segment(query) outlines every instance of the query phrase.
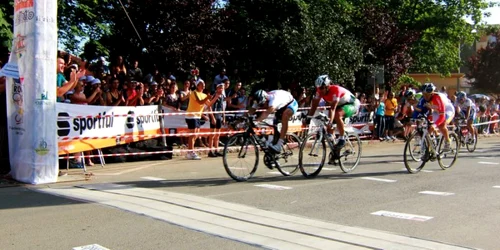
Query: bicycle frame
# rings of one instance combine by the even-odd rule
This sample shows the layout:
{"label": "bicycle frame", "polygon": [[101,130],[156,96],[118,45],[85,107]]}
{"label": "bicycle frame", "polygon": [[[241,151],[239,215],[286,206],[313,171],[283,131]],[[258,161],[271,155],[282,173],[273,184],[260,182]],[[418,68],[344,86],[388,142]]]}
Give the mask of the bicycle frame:
{"label": "bicycle frame", "polygon": [[[417,133],[421,133],[420,144],[421,146],[424,145],[424,140],[428,139],[431,143],[432,147],[429,148],[429,152],[431,157],[437,157],[439,154],[436,147],[438,147],[442,139],[443,135],[441,133],[434,139],[437,139],[436,143],[434,143],[429,132],[429,130],[433,124],[428,120],[427,116],[423,116],[422,118],[417,119]],[[420,126],[418,123],[420,120]]]}
{"label": "bicycle frame", "polygon": [[[321,123],[320,123],[318,131],[316,132],[318,136],[319,139],[315,140],[315,141],[312,148],[315,148],[317,142],[321,142],[326,139],[328,145],[332,152],[337,152],[336,158],[339,158],[338,151],[337,151],[335,146],[337,142],[336,136],[332,136],[333,140],[327,140],[325,136],[326,135],[328,134],[326,127],[328,122],[328,117],[327,119],[326,115],[322,114],[320,119]],[[350,140],[346,140],[346,143],[348,147],[353,148],[352,142]],[[349,134],[346,130],[345,133],[348,137]],[[336,124],[333,129],[335,130],[336,128]],[[309,153],[312,154],[312,152]]]}

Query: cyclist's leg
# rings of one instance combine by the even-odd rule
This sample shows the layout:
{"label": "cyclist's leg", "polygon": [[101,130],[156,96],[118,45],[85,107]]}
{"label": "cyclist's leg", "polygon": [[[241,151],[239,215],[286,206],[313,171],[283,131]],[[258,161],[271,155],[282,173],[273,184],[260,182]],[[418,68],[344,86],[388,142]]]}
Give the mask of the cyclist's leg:
{"label": "cyclist's leg", "polygon": [[298,104],[296,100],[295,100],[290,104],[289,104],[285,110],[282,115],[282,125],[280,133],[280,140],[284,140],[286,136],[288,129],[288,123],[291,117],[297,112],[298,108]]}
{"label": "cyclist's leg", "polygon": [[471,113],[468,120],[467,121],[467,127],[470,134],[473,135],[475,134],[475,126],[474,128],[473,123],[475,119],[475,112],[471,111]]}
{"label": "cyclist's leg", "polygon": [[284,142],[285,137],[288,130],[288,122],[289,120],[298,109],[298,103],[294,100],[293,102],[286,107],[283,111],[279,113],[281,117],[277,117],[275,118],[281,120],[281,124],[282,124],[280,132],[280,137],[276,144],[274,145],[270,145],[271,148],[277,152],[281,151],[281,148]]}
{"label": "cyclist's leg", "polygon": [[358,112],[360,105],[359,100],[355,99],[357,100],[353,103],[344,105],[336,110],[335,119],[339,132],[339,139],[338,146],[343,146],[345,143],[345,126],[343,120],[345,118],[349,118],[356,114]]}

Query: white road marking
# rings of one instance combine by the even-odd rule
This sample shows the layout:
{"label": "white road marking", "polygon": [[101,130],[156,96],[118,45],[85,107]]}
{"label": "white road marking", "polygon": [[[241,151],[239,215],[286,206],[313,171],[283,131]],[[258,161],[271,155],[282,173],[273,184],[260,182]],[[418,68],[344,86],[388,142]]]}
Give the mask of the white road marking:
{"label": "white road marking", "polygon": [[404,162],[399,161],[395,161],[393,162],[389,162],[387,163],[396,164],[404,164]]}
{"label": "white road marking", "polygon": [[336,168],[322,168],[322,170],[332,171],[336,170]]}
{"label": "white road marking", "polygon": [[167,179],[162,178],[147,176],[145,177],[141,177],[141,179],[143,179],[153,181],[164,181]]}
{"label": "white road marking", "polygon": [[422,191],[418,193],[423,194],[436,195],[441,196],[447,196],[454,195],[454,193],[444,192],[428,191]]}
{"label": "white road marking", "polygon": [[429,220],[433,218],[433,217],[417,215],[403,213],[399,213],[395,212],[381,210],[370,214],[375,215],[386,217],[388,217],[402,219],[417,221],[419,221],[421,222]]}
{"label": "white road marking", "polygon": [[363,177],[360,179],[370,180],[384,182],[397,182],[397,180],[385,179],[370,177]]}
{"label": "white road marking", "polygon": [[493,186],[493,188],[500,188],[500,186]]}
{"label": "white road marking", "polygon": [[275,185],[269,184],[257,184],[259,185],[255,185],[253,186],[267,188],[277,190],[288,190],[292,189],[292,187],[282,186]]}
{"label": "white road marking", "polygon": [[497,165],[500,163],[490,162],[486,162],[480,161],[482,162],[478,162],[479,164],[492,165]]}
{"label": "white road marking", "polygon": [[[385,249],[467,249],[448,244],[374,230],[337,224],[259,209],[253,207],[181,193],[167,192],[153,189],[139,188],[128,185],[106,184],[93,184],[76,187],[44,188],[34,190],[40,192],[85,201],[101,204],[153,218],[190,229],[257,246],[261,248],[284,249],[362,249],[368,248]],[[418,221],[421,217],[413,217]]]}
{"label": "white road marking", "polygon": [[[431,173],[435,171],[429,170],[421,170],[421,172]],[[408,169],[404,168],[401,170],[408,171],[406,170]]]}
{"label": "white road marking", "polygon": [[157,163],[149,164],[145,166],[135,168],[126,170],[120,172],[114,173],[102,172],[96,171],[98,172],[93,172],[94,175],[109,176],[115,176],[127,173],[133,172],[147,168],[158,165],[164,164],[164,162],[160,162],[162,163]]}
{"label": "white road marking", "polygon": [[271,171],[273,172],[268,172],[268,174],[279,175],[281,175],[281,173],[277,171]]}
{"label": "white road marking", "polygon": [[484,159],[493,159],[493,157],[488,157],[480,156],[475,158]]}
{"label": "white road marking", "polygon": [[111,250],[109,249],[104,247],[99,245],[100,244],[90,244],[92,245],[88,245],[76,247],[72,248],[72,250]]}

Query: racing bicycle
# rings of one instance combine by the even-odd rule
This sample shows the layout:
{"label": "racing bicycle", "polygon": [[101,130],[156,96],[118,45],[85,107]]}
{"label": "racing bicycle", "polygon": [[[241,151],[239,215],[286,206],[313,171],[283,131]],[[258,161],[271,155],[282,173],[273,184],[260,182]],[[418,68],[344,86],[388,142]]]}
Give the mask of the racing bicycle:
{"label": "racing bicycle", "polygon": [[341,169],[345,174],[351,172],[358,166],[360,159],[362,150],[361,141],[358,134],[354,131],[347,131],[350,129],[346,127],[345,134],[347,137],[345,146],[340,149],[336,147],[337,139],[332,135],[327,132],[327,124],[329,123],[329,119],[327,115],[323,113],[320,113],[315,116],[307,116],[308,118],[312,118],[319,121],[319,126],[315,131],[308,134],[301,145],[299,159],[299,168],[305,178],[311,178],[316,177],[321,172],[326,160],[326,144],[330,147],[329,162],[327,163],[334,165],[339,165]]}
{"label": "racing bicycle", "polygon": [[[259,152],[264,152],[263,163],[270,169],[276,168],[283,176],[290,176],[296,173],[298,169],[299,153],[301,142],[300,138],[296,135],[292,133],[287,133],[282,148],[281,152],[276,152],[267,146],[271,143],[276,143],[280,136],[280,121],[276,119],[273,120],[273,124],[261,123],[259,127],[255,125],[253,116],[241,117],[237,118],[243,123],[244,132],[232,135],[227,141],[224,147],[223,158],[223,165],[228,175],[234,180],[239,182],[246,181],[254,175],[258,167],[260,161],[259,156]],[[266,128],[273,127],[273,132],[272,141],[268,141],[271,136],[265,135]],[[229,153],[234,150],[238,151],[235,154]],[[259,128],[262,131],[259,133]]]}
{"label": "racing bicycle", "polygon": [[477,130],[475,130],[475,134],[473,135],[468,131],[466,120],[462,118],[457,118],[459,119],[455,119],[455,124],[454,128],[457,135],[460,143],[459,142],[460,147],[464,147],[465,146],[467,148],[468,152],[474,152],[477,146]]}
{"label": "racing bicycle", "polygon": [[450,150],[445,152],[442,148],[444,145],[444,139],[442,135],[437,136],[428,132],[429,128],[433,126],[433,122],[428,120],[427,115],[419,115],[418,119],[414,119],[417,125],[417,129],[410,134],[405,144],[404,151],[404,163],[405,167],[409,173],[419,173],[428,161],[433,162],[437,160],[440,167],[444,170],[452,167],[456,161],[459,149],[459,141],[457,136],[453,131],[449,130],[450,144]]}

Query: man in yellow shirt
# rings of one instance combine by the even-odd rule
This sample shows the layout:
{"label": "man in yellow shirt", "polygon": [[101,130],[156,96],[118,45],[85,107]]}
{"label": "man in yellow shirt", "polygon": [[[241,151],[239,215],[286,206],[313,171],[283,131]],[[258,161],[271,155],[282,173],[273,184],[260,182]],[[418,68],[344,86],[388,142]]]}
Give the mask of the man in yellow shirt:
{"label": "man in yellow shirt", "polygon": [[385,140],[396,140],[396,139],[393,135],[394,126],[395,122],[395,114],[397,111],[398,103],[396,98],[394,98],[394,94],[393,92],[389,92],[387,98],[384,103],[385,105],[385,109],[384,116],[386,129],[385,132]]}
{"label": "man in yellow shirt", "polygon": [[205,89],[205,83],[202,79],[198,79],[197,84],[197,88],[190,93],[188,107],[186,111],[187,113],[185,118],[189,132],[194,135],[189,135],[188,142],[188,149],[190,150],[186,156],[187,159],[196,160],[202,159],[194,151],[194,144],[196,137],[194,134],[199,133],[200,124],[200,120],[206,105],[208,110],[211,110],[211,107],[215,101],[219,98],[221,94],[217,92],[213,99],[210,95],[203,94],[203,90]]}

